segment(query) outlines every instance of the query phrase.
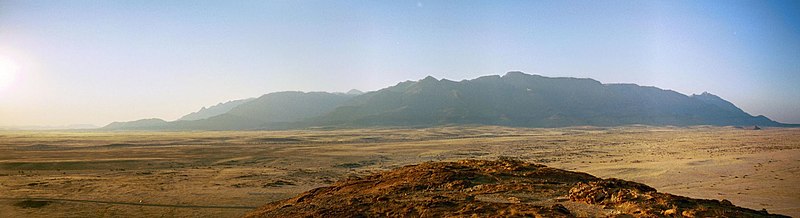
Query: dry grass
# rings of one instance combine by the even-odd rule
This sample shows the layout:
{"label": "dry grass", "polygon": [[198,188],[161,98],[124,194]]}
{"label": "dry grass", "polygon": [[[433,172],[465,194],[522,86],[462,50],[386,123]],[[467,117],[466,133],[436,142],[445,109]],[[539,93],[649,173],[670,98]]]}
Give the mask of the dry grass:
{"label": "dry grass", "polygon": [[[597,128],[534,129],[479,126],[418,129],[365,129],[343,130],[181,132],[0,132],[0,217],[18,217],[175,216],[234,217],[268,202],[286,198],[313,188],[327,185],[340,179],[427,161],[468,159],[495,159],[505,157],[546,164],[553,167],[586,172],[604,178],[613,177],[645,183],[661,191],[697,198],[727,199],[737,205],[800,217],[800,187],[800,129],[769,129],[758,131],[711,127],[671,128],[639,127]],[[48,203],[40,207],[18,207],[27,198]],[[194,206],[245,206],[240,208],[200,207]]]}

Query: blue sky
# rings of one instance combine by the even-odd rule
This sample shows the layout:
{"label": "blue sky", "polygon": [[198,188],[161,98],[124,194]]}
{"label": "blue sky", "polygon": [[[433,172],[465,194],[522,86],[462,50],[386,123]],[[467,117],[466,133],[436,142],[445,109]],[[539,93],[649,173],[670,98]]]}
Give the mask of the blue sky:
{"label": "blue sky", "polygon": [[0,125],[60,125],[80,123],[103,125],[115,121],[154,117],[170,120],[207,105],[284,90],[321,91],[374,90],[407,80],[417,80],[427,76],[459,80],[516,70],[547,76],[589,77],[605,83],[634,83],[675,90],[688,95],[705,91],[719,95],[754,115],[762,114],[781,122],[800,123],[800,6],[800,1],[285,1],[74,1],[0,0],[0,61],[12,62],[16,66],[13,81],[0,88]]}

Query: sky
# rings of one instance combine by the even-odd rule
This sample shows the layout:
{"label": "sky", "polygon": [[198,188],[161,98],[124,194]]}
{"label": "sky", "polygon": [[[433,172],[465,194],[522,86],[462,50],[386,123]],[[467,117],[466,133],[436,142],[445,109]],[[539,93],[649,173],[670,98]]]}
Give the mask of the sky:
{"label": "sky", "polygon": [[327,1],[228,1],[186,0],[152,1],[0,0],[0,126],[91,124],[101,126],[114,121],[126,121],[152,117],[172,120],[203,107],[227,101],[287,90],[345,92],[351,89],[372,91],[408,80],[418,80],[428,76],[458,80],[517,71],[546,76],[592,78],[605,83],[632,83],[674,90],[687,95],[710,92],[730,101],[752,115],[765,115],[779,122],[800,123],[800,1],[736,1],[616,1]]}

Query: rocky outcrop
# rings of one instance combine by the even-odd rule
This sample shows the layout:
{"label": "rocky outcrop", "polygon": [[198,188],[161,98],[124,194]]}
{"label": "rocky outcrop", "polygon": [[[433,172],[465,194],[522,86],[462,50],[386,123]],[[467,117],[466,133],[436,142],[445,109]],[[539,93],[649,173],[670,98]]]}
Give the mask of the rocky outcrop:
{"label": "rocky outcrop", "polygon": [[616,179],[601,179],[585,173],[567,171],[536,164],[512,160],[489,161],[485,160],[465,160],[456,162],[432,162],[408,166],[359,178],[353,178],[336,183],[332,186],[318,188],[289,199],[270,203],[246,215],[246,217],[470,217],[556,217],[601,216],[669,217],[675,216],[696,217],[783,217],[736,206],[727,201],[693,199],[659,192],[653,188],[643,184]]}

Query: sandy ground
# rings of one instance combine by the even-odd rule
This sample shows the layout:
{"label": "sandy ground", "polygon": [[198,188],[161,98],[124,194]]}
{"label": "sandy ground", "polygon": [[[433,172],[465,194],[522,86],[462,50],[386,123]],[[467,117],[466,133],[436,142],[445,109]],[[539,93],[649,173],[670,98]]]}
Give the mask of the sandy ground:
{"label": "sandy ground", "polygon": [[602,178],[613,177],[645,183],[661,191],[695,198],[726,199],[737,205],[755,209],[765,208],[770,212],[800,217],[800,129],[783,129],[747,130],[718,127],[667,128],[646,127],[534,129],[480,126],[416,129],[382,129],[274,131],[172,132],[0,132],[0,217],[107,217],[111,216],[138,217],[236,217],[268,202],[287,198],[311,188],[327,185],[340,179],[427,161],[472,159],[495,159],[500,156],[511,157],[564,169],[586,172]]}

